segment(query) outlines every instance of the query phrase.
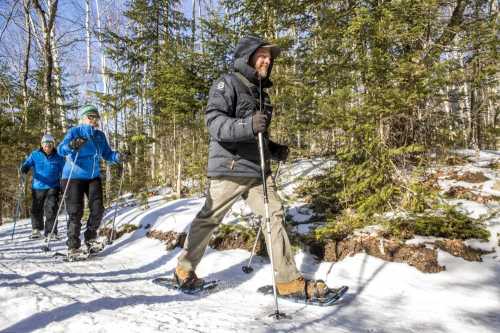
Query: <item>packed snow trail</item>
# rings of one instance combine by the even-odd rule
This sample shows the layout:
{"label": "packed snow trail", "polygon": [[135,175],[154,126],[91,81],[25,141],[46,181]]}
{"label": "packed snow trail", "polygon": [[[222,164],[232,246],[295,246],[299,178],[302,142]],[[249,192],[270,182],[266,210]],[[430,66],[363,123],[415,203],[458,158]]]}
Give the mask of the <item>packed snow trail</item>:
{"label": "packed snow trail", "polygon": [[[273,300],[256,292],[257,288],[270,282],[269,264],[260,258],[256,259],[254,273],[247,275],[240,270],[248,257],[248,252],[239,250],[225,251],[208,251],[198,270],[199,275],[224,281],[219,289],[205,295],[191,296],[169,291],[150,282],[154,278],[172,274],[179,250],[166,252],[161,242],[144,237],[146,230],[140,229],[121,238],[98,255],[99,260],[73,263],[55,262],[51,255],[40,251],[41,241],[28,241],[30,231],[29,220],[19,221],[19,227],[14,242],[9,241],[10,225],[0,227],[0,332],[158,332],[170,330],[178,332],[223,332],[246,331],[264,332],[278,330],[294,332],[392,332],[396,331],[417,332],[493,332],[500,326],[500,261],[487,257],[483,263],[471,263],[440,252],[440,262],[447,265],[447,271],[437,274],[424,274],[404,264],[390,263],[368,256],[360,254],[335,264],[327,280],[330,285],[347,284],[351,289],[338,304],[329,308],[321,308],[280,301],[281,310],[292,316],[293,320],[277,321],[267,317],[273,310]],[[187,200],[160,203],[143,212],[129,208],[120,213],[121,220],[136,214],[136,220],[151,224],[150,228],[174,211],[186,218],[196,213],[202,201]],[[329,267],[328,262],[317,266],[311,257],[299,253],[296,258],[301,269],[318,278],[324,278]],[[56,241],[53,250],[64,250],[64,241]]]}
{"label": "packed snow trail", "polygon": [[[118,211],[117,225],[134,224],[140,228],[118,239],[95,258],[88,261],[68,263],[54,260],[51,256],[55,251],[66,251],[64,240],[54,241],[50,254],[40,251],[42,240],[28,240],[31,229],[29,220],[19,220],[14,241],[10,241],[12,224],[0,225],[0,332],[142,332],[372,332],[497,332],[500,325],[500,252],[496,233],[500,231],[500,218],[493,218],[487,222],[493,237],[487,246],[494,246],[495,253],[483,256],[483,262],[468,262],[439,250],[439,263],[446,266],[446,271],[435,274],[423,273],[405,264],[387,262],[364,254],[359,254],[334,264],[330,274],[326,275],[332,263],[317,264],[312,256],[300,252],[295,256],[299,269],[310,277],[325,279],[330,286],[348,285],[350,289],[341,301],[331,307],[308,306],[280,300],[280,310],[291,316],[291,320],[276,321],[268,317],[274,310],[273,298],[256,292],[259,287],[271,283],[270,266],[267,260],[257,257],[253,263],[253,274],[244,274],[240,268],[247,263],[249,252],[241,250],[217,251],[209,249],[197,270],[198,276],[221,281],[217,289],[205,294],[192,296],[168,290],[151,282],[154,278],[172,275],[180,249],[166,251],[162,242],[145,237],[148,230],[187,230],[188,225],[203,203],[203,199],[187,199],[168,201],[158,197],[150,200],[148,209],[143,210],[135,206],[123,207]],[[471,214],[486,207],[480,204],[464,201]],[[65,235],[65,219],[60,217],[60,234]],[[105,219],[109,222],[114,210],[108,210]]]}

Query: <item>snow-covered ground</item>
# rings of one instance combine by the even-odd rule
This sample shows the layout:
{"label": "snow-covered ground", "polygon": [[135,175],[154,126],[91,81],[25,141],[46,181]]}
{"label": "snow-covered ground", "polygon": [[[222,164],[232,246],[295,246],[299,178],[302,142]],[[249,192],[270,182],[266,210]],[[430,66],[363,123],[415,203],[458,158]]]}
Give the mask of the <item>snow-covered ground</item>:
{"label": "snow-covered ground", "polygon": [[[434,274],[423,273],[405,264],[387,262],[364,254],[359,254],[337,263],[316,263],[310,255],[301,252],[296,255],[297,265],[307,276],[326,280],[330,286],[347,285],[351,288],[343,299],[334,306],[321,308],[280,301],[280,309],[292,318],[278,321],[268,317],[274,308],[273,298],[256,293],[257,288],[272,281],[269,262],[261,257],[254,261],[254,273],[247,275],[241,269],[248,259],[249,252],[241,250],[217,251],[209,249],[197,270],[199,276],[223,281],[219,288],[209,293],[191,296],[167,290],[150,282],[155,277],[172,275],[180,249],[167,252],[160,241],[145,237],[147,230],[184,231],[203,203],[203,199],[185,199],[167,202],[159,196],[150,199],[148,210],[130,206],[118,210],[117,225],[134,224],[140,228],[121,237],[91,261],[70,263],[56,261],[47,253],[39,251],[43,241],[29,240],[30,228],[29,220],[18,221],[14,241],[10,240],[12,224],[0,226],[0,332],[276,332],[498,332],[500,325],[500,251],[496,234],[500,229],[500,217],[493,218],[487,221],[493,239],[486,245],[496,251],[483,257],[483,262],[469,262],[440,251],[438,261],[446,266],[446,271]],[[463,202],[471,215],[495,208],[498,203],[487,206],[471,202]],[[52,251],[65,251],[64,240],[53,242]],[[240,203],[232,209],[247,214],[245,206]],[[316,167],[315,162],[302,162],[298,168],[303,171],[304,163]],[[287,169],[283,173],[296,174],[303,174],[299,171]],[[226,223],[236,220],[232,214],[227,214]],[[109,221],[113,214],[112,210],[107,212],[105,219]],[[60,231],[65,231],[65,223],[62,217]],[[292,185],[281,182],[289,192]]]}

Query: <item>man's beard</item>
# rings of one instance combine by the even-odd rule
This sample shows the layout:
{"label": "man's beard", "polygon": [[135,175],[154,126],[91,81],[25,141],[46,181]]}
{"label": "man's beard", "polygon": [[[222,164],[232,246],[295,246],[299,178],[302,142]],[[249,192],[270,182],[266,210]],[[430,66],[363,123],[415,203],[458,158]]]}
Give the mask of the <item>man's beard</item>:
{"label": "man's beard", "polygon": [[262,67],[258,69],[257,68],[257,72],[260,78],[265,78],[267,76],[268,68],[264,68]]}

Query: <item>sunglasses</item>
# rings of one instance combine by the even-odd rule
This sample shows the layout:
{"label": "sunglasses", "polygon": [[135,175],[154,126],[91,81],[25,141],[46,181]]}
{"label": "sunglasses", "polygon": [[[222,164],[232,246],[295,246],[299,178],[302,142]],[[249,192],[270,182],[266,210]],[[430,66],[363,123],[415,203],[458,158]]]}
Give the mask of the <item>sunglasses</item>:
{"label": "sunglasses", "polygon": [[101,118],[97,115],[87,115],[87,118],[91,120],[98,120]]}
{"label": "sunglasses", "polygon": [[54,146],[54,143],[52,142],[42,142],[42,145],[45,146]]}

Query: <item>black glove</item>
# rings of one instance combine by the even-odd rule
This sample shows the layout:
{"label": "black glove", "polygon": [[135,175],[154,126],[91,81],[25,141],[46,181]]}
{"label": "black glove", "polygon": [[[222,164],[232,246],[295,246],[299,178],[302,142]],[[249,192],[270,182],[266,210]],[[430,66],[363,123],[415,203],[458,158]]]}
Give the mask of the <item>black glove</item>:
{"label": "black glove", "polygon": [[86,139],[81,137],[78,137],[74,139],[69,143],[69,147],[74,150],[79,150],[82,145],[87,141]]}
{"label": "black glove", "polygon": [[31,167],[25,166],[21,167],[21,173],[26,174],[29,172],[30,168]]}
{"label": "black glove", "polygon": [[271,141],[269,141],[269,150],[271,154],[272,159],[274,159],[278,161],[286,161],[286,158],[287,160],[289,154],[289,150],[288,146],[275,143]]}
{"label": "black glove", "polygon": [[120,152],[119,155],[120,162],[124,163],[128,161],[131,155],[130,151],[127,150],[127,151]]}
{"label": "black glove", "polygon": [[252,116],[252,127],[254,134],[260,133],[264,133],[269,125],[268,121],[268,117],[265,113],[257,112]]}

